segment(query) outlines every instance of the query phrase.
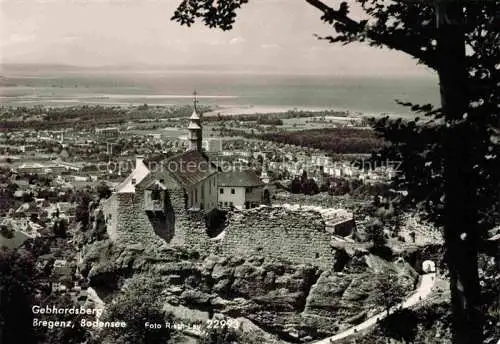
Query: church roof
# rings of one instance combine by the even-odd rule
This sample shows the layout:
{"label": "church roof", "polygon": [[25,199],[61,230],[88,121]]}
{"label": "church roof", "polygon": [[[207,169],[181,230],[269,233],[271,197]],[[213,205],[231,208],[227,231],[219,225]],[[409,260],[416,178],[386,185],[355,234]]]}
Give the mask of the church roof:
{"label": "church roof", "polygon": [[197,124],[194,122],[190,122],[188,126],[188,129],[201,129],[201,127]]}
{"label": "church roof", "polygon": [[[135,192],[135,186],[143,180],[150,172],[147,166],[142,161],[137,164],[135,168],[129,176],[121,183],[115,188],[116,192],[121,193],[131,193]],[[135,183],[131,182],[135,179]]]}
{"label": "church roof", "polygon": [[191,116],[190,117],[191,120],[199,120],[200,118],[199,114],[196,111],[196,109],[194,109]]}
{"label": "church roof", "polygon": [[219,174],[218,179],[218,186],[229,187],[233,186],[234,187],[246,187],[259,186],[264,185],[257,175],[254,170],[236,170],[234,171],[230,171]]}
{"label": "church roof", "polygon": [[202,181],[216,173],[217,173],[217,168],[211,163],[206,155],[198,151],[189,151],[172,157],[163,162],[169,171],[180,184],[184,187],[190,187]]}
{"label": "church roof", "polygon": [[155,180],[149,184],[146,188],[148,190],[167,190],[166,186],[164,184],[157,180]]}

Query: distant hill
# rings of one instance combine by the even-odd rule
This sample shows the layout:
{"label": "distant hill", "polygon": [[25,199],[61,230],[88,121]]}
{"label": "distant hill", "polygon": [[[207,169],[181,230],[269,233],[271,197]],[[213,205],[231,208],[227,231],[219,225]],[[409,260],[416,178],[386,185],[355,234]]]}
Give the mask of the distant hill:
{"label": "distant hill", "polygon": [[[19,74],[40,74],[63,73],[76,73],[80,72],[91,73],[114,73],[118,72],[141,73],[163,72],[186,73],[207,73],[246,74],[265,75],[269,74],[284,75],[313,75],[327,77],[325,74],[310,73],[306,71],[297,71],[293,72],[282,70],[279,65],[273,66],[249,65],[214,65],[208,64],[204,65],[196,64],[191,65],[181,64],[168,65],[146,64],[127,64],[113,65],[85,66],[64,64],[26,63],[4,63],[0,65],[0,75]],[[416,79],[427,78],[426,76],[417,76]],[[407,74],[400,77],[408,78]],[[395,78],[395,76],[391,76],[388,78]]]}
{"label": "distant hill", "polygon": [[37,64],[33,63],[23,64],[11,63],[1,64],[1,69],[3,74],[6,74],[14,72],[30,72],[53,71],[72,71],[80,69],[87,69],[84,67],[79,67],[70,65],[56,64]]}
{"label": "distant hill", "polygon": [[261,68],[257,66],[224,66],[202,65],[151,65],[141,64],[113,65],[91,66],[82,66],[62,64],[46,64],[28,63],[24,64],[18,63],[5,63],[0,66],[1,73],[4,74],[29,72],[27,73],[74,72],[78,71],[93,72],[106,72],[123,71],[138,72],[155,71],[196,72],[241,72],[250,70],[254,72],[265,71]]}

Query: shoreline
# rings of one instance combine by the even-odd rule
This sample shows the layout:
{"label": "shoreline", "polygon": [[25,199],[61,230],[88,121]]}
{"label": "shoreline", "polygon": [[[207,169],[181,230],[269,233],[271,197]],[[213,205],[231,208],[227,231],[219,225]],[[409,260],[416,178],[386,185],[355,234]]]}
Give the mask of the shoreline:
{"label": "shoreline", "polygon": [[[405,118],[414,117],[410,112],[404,113],[380,112],[370,112],[339,107],[313,106],[266,105],[240,104],[205,104],[213,109],[202,114],[207,117],[214,117],[220,115],[224,117],[251,115],[282,114],[293,112],[306,112],[317,113],[328,112],[324,116],[331,117],[337,113],[345,113],[347,116],[337,116],[340,118],[351,119],[356,118],[379,117],[388,116],[394,118]],[[30,107],[39,106],[57,108],[72,107],[76,107],[88,105],[93,106],[114,107],[131,108],[145,105],[141,102],[112,102],[86,101],[75,99],[41,100],[28,100],[16,102],[2,102],[0,98],[0,106],[5,107],[18,107],[25,106]],[[174,107],[184,106],[188,104],[174,103],[153,104],[148,104],[151,108]],[[217,98],[225,98],[225,96],[220,96]]]}
{"label": "shoreline", "polygon": [[209,117],[217,116],[220,112],[220,116],[234,116],[275,114],[286,113],[294,111],[301,112],[311,112],[313,113],[328,112],[324,117],[336,117],[334,113],[347,113],[346,117],[338,116],[338,118],[349,119],[371,117],[380,117],[387,116],[395,118],[407,118],[411,116],[411,113],[403,114],[405,113],[379,112],[369,112],[337,107],[293,106],[288,106],[280,105],[276,106],[258,105],[215,105],[215,107],[212,111],[206,112],[202,115]]}
{"label": "shoreline", "polygon": [[350,115],[353,114],[362,114],[348,110],[328,107],[304,106],[292,106],[254,105],[250,104],[248,105],[215,105],[214,111],[206,112],[203,114],[208,117],[220,115],[223,116],[246,115],[277,113],[285,113],[294,111],[301,112],[344,112]]}

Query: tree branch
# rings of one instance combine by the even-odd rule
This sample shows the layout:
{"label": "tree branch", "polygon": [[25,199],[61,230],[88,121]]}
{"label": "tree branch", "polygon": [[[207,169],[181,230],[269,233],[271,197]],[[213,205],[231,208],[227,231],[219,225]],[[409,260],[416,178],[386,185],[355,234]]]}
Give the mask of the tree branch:
{"label": "tree branch", "polygon": [[323,12],[325,21],[330,22],[336,21],[344,25],[349,32],[356,35],[364,32],[369,39],[378,44],[384,45],[390,48],[402,51],[416,58],[426,65],[436,70],[436,61],[427,53],[420,50],[419,47],[401,38],[379,33],[371,29],[366,27],[365,23],[356,21],[347,16],[347,10],[341,5],[340,10],[335,10],[324,3],[320,0],[304,0],[309,4]]}
{"label": "tree branch", "polygon": [[340,11],[334,9],[326,5],[320,0],[307,0],[305,1],[322,11],[327,18],[331,18],[347,26],[351,30],[353,30],[353,33],[358,33],[362,31],[364,27],[361,23],[355,21],[347,16],[347,13]]}

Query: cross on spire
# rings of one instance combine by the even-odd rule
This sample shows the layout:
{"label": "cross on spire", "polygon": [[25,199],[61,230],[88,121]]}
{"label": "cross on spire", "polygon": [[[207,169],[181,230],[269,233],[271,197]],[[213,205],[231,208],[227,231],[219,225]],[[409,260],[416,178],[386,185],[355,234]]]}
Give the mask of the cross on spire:
{"label": "cross on spire", "polygon": [[197,92],[195,89],[193,92],[193,99],[194,109],[196,112],[198,100],[197,97]]}

